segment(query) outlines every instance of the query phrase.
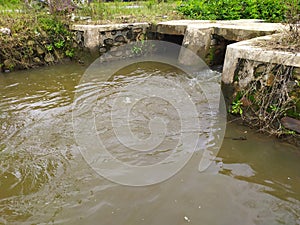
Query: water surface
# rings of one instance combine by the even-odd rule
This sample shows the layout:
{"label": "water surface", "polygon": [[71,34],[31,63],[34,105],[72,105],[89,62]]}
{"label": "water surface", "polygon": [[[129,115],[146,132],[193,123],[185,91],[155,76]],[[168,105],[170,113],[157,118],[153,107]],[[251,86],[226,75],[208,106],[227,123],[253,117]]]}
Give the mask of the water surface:
{"label": "water surface", "polygon": [[[209,225],[230,224],[300,224],[300,150],[292,146],[232,123],[228,123],[223,144],[217,156],[208,169],[200,173],[198,169],[200,152],[196,151],[187,165],[174,176],[161,183],[144,187],[130,187],[117,184],[103,178],[90,168],[80,153],[74,134],[72,120],[72,110],[75,93],[82,91],[93,91],[97,84],[90,84],[89,88],[78,83],[86,68],[75,64],[71,64],[0,75],[0,224],[140,224],[154,225],[167,224],[205,224]],[[162,67],[153,69],[153,64],[147,65],[142,65],[135,70],[129,69],[127,75],[124,71],[105,84],[105,90],[101,98],[96,100],[102,106],[97,125],[101,136],[117,157],[137,165],[152,163],[165,157],[171,150],[177,140],[176,135],[165,141],[163,151],[150,153],[141,153],[136,156],[116,148],[116,141],[110,132],[101,130],[109,121],[105,115],[120,86],[138,82],[141,77],[152,74],[157,85],[166,85],[160,81],[164,78],[173,79],[189,87],[191,79],[178,77],[178,72]],[[178,131],[177,114],[167,103],[161,100],[156,107],[150,105],[147,109],[142,105],[137,105],[135,113],[145,116],[133,125],[133,131],[142,137],[147,136],[149,131],[146,118],[151,116],[151,111],[159,114],[170,121],[172,131]],[[245,135],[247,140],[232,140]],[[160,111],[163,106],[169,109],[165,112]]]}

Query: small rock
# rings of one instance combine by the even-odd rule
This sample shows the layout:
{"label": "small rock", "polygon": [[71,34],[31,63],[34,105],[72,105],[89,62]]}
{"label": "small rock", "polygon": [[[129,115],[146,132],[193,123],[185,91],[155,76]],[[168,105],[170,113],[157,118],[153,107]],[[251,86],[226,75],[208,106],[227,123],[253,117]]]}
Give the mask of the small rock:
{"label": "small rock", "polygon": [[186,216],[184,216],[184,220],[188,222],[192,221]]}
{"label": "small rock", "polygon": [[52,54],[50,53],[49,53],[45,55],[44,60],[48,63],[54,62],[54,58]]}
{"label": "small rock", "polygon": [[255,74],[261,74],[265,72],[266,70],[266,65],[261,64],[261,65],[258,66],[255,70]]}
{"label": "small rock", "polygon": [[3,63],[5,67],[5,68],[9,69],[7,68],[11,68],[15,67],[15,63],[10,59],[6,59]]}
{"label": "small rock", "polygon": [[105,46],[101,46],[103,47],[100,47],[99,51],[101,52],[99,53],[103,53],[102,54],[106,52],[107,52],[107,48]]}
{"label": "small rock", "polygon": [[110,48],[110,52],[114,52],[118,50],[118,47],[114,47],[116,46]]}
{"label": "small rock", "polygon": [[79,59],[78,62],[79,64],[84,65],[85,63],[85,62]]}
{"label": "small rock", "polygon": [[143,29],[141,28],[137,28],[133,29],[134,34],[135,33],[139,33],[143,31]]}
{"label": "small rock", "polygon": [[125,37],[121,35],[118,35],[115,39],[116,42],[126,42]]}
{"label": "small rock", "polygon": [[109,38],[108,38],[104,40],[104,44],[107,45],[111,45],[109,46],[113,45],[113,41],[114,43],[113,39]]}
{"label": "small rock", "polygon": [[114,46],[118,46],[117,47],[125,44],[127,42],[123,43],[125,42],[116,42],[112,45]]}
{"label": "small rock", "polygon": [[37,57],[36,57],[32,60],[36,63],[41,63],[41,60]]}
{"label": "small rock", "polygon": [[11,35],[11,30],[8,28],[0,28],[0,33],[7,35]]}
{"label": "small rock", "polygon": [[119,57],[123,55],[123,52],[121,51],[115,51],[110,53],[112,54],[110,55],[117,57]]}
{"label": "small rock", "polygon": [[290,117],[283,117],[281,120],[282,125],[286,128],[290,130],[294,131],[298,133],[300,133],[300,120],[295,119]]}
{"label": "small rock", "polygon": [[27,43],[28,46],[32,46],[36,43],[32,40],[29,40]]}
{"label": "small rock", "polygon": [[37,46],[36,49],[38,54],[41,55],[45,53],[43,49],[39,46]]}
{"label": "small rock", "polygon": [[142,41],[145,40],[145,34],[141,33],[140,32],[137,36],[136,40]]}

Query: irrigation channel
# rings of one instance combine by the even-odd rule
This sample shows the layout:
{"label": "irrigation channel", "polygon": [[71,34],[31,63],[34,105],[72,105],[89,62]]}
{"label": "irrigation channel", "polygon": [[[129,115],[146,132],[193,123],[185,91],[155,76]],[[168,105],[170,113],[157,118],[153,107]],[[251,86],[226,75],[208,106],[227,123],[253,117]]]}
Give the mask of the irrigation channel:
{"label": "irrigation channel", "polygon": [[[82,81],[88,67],[73,63],[25,71],[12,72],[0,75],[0,224],[148,224],[198,224],[216,225],[235,224],[300,224],[300,149],[233,123],[226,123],[226,133],[219,133],[217,117],[207,105],[205,95],[199,95],[198,77],[219,81],[221,73],[204,70],[191,77],[182,75],[183,71],[170,65],[148,61],[133,64],[125,67],[105,80],[98,80],[91,76],[87,82]],[[109,159],[101,161],[97,152],[99,139],[113,158],[127,165],[134,167],[135,171],[124,176],[125,170],[115,170]],[[163,171],[163,164],[168,165],[175,161],[179,152],[192,153],[186,161],[172,171]],[[143,172],[143,168],[154,164],[155,173]],[[189,103],[193,103],[199,117],[191,119],[194,115]],[[202,161],[206,150],[215,156]],[[136,92],[147,96],[137,100]],[[139,141],[131,143],[132,134]],[[200,125],[197,131],[194,121],[198,121]],[[184,94],[188,94],[190,100],[182,98]],[[220,145],[218,151],[215,150],[217,140]],[[104,168],[97,167],[98,163],[105,164]],[[169,93],[169,97],[165,97],[164,89]],[[125,129],[126,123],[130,124],[130,129]],[[184,93],[176,89],[185,89]],[[131,106],[129,111],[125,105]]]}

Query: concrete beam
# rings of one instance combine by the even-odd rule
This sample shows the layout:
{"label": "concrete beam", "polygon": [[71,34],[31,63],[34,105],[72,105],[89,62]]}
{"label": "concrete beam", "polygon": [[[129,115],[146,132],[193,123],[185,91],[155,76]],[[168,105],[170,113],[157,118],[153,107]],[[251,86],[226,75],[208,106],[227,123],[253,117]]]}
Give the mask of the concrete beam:
{"label": "concrete beam", "polygon": [[181,48],[181,50],[178,59],[179,63],[183,64],[184,65],[194,65],[198,63],[199,63],[199,59],[196,59],[194,55],[190,53],[192,52],[197,55],[203,59],[204,59],[207,54],[208,54],[211,42],[211,36],[213,32],[213,28],[207,27],[209,28],[199,28],[196,26],[188,26],[185,33],[184,38],[182,45],[182,46],[186,48]]}
{"label": "concrete beam", "polygon": [[295,53],[283,51],[266,49],[267,48],[258,47],[256,43],[263,40],[266,41],[272,38],[272,36],[266,36],[262,37],[244,41],[229,45],[227,47],[223,69],[222,80],[225,84],[229,84],[233,82],[234,78],[234,73],[237,67],[238,61],[240,59],[246,59],[254,61],[269,63],[280,64],[288,66],[300,67],[300,53]]}

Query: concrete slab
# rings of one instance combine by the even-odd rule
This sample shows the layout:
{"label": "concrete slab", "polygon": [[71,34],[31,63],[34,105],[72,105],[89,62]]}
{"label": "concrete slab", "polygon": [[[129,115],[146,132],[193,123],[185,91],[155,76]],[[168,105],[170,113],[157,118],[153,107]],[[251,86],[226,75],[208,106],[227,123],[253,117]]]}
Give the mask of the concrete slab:
{"label": "concrete slab", "polygon": [[156,28],[156,32],[164,34],[177,35],[184,35],[188,27],[195,29],[206,29],[211,28],[213,29],[213,33],[223,37],[228,40],[239,41],[246,40],[250,38],[254,38],[260,36],[272,34],[280,31],[285,27],[281,24],[275,23],[264,23],[260,20],[238,20],[220,21],[198,20],[174,20],[172,21],[162,22],[157,24]]}
{"label": "concrete slab", "polygon": [[233,82],[234,78],[234,73],[237,67],[239,59],[246,59],[254,61],[261,62],[279,64],[296,67],[300,67],[300,53],[294,53],[285,51],[273,50],[257,46],[257,42],[261,40],[269,40],[272,38],[272,34],[268,36],[260,37],[245,41],[243,41],[233,44],[227,46],[227,49],[223,69],[222,80],[225,84],[229,84]]}
{"label": "concrete slab", "polygon": [[[260,20],[238,20],[220,21],[198,20],[173,20],[175,21],[170,21],[158,23],[156,27],[156,32],[164,34],[175,35],[184,35],[184,39],[182,45],[192,51],[203,59],[208,55],[211,43],[212,36],[217,35],[231,41],[241,41],[272,34],[279,32],[285,27],[281,24],[273,23],[264,23]],[[183,49],[179,56],[179,62],[185,65],[193,65],[193,57],[190,57]]]}

